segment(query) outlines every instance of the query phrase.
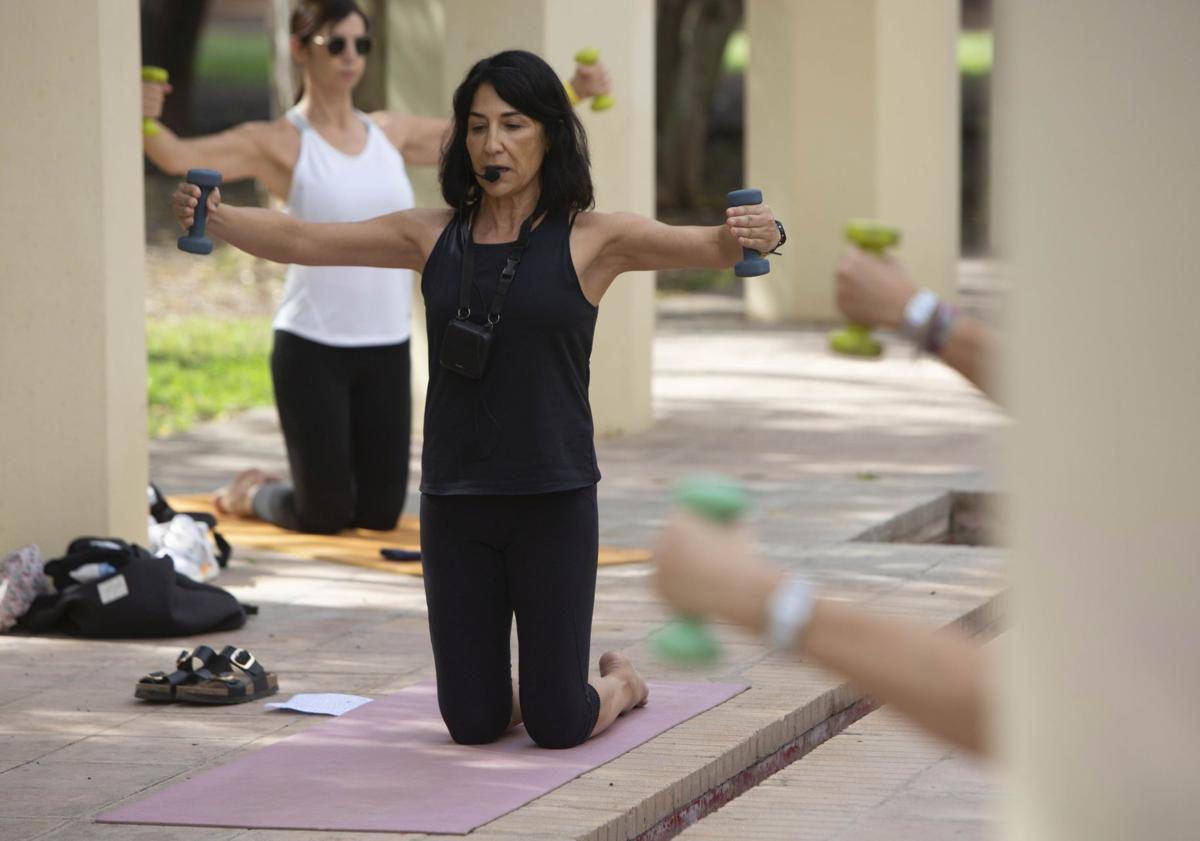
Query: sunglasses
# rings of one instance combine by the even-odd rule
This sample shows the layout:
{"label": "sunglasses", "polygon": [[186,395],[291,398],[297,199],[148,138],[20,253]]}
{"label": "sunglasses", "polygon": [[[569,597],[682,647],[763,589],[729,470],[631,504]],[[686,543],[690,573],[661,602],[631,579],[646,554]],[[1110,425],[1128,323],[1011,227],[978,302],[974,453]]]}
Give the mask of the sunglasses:
{"label": "sunglasses", "polygon": [[[319,46],[325,46],[330,54],[335,56],[341,54],[347,46],[347,38],[340,36],[330,38],[320,35],[314,35],[311,42]],[[354,38],[355,49],[360,56],[365,56],[370,52],[373,42],[370,36]]]}

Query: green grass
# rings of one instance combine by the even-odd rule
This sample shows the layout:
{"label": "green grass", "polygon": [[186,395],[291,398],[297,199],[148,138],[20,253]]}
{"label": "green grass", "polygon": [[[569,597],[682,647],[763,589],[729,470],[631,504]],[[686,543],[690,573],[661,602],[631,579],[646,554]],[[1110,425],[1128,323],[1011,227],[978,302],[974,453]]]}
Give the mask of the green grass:
{"label": "green grass", "polygon": [[268,85],[270,77],[270,54],[267,34],[258,34],[208,30],[202,36],[198,47],[194,70],[197,78],[209,81]]}
{"label": "green grass", "polygon": [[148,432],[153,437],[161,437],[185,430],[201,421],[227,417],[241,410],[273,403],[268,357],[271,343],[271,325],[268,319],[244,321],[219,321],[207,318],[190,317],[147,323],[148,376]]}

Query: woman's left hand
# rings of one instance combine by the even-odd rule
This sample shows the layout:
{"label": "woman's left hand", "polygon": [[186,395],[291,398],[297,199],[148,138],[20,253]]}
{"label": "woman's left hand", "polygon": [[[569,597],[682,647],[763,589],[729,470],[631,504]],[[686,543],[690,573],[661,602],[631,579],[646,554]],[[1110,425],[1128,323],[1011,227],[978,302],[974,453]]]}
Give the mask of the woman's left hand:
{"label": "woman's left hand", "polygon": [[700,617],[717,616],[751,627],[761,627],[769,594],[778,583],[782,573],[758,558],[754,551],[749,535],[744,528],[727,524],[719,524],[688,514],[680,513],[673,516],[663,527],[654,546],[655,584],[660,594],[678,613]]}
{"label": "woman's left hand", "polygon": [[578,64],[575,73],[570,82],[572,88],[581,100],[605,94],[611,93],[611,81],[609,73],[603,62],[598,61],[591,65]]}
{"label": "woman's left hand", "polygon": [[752,249],[764,254],[773,250],[779,243],[781,238],[773,213],[767,204],[758,204],[749,206],[729,207],[726,211],[726,225],[741,247]]}

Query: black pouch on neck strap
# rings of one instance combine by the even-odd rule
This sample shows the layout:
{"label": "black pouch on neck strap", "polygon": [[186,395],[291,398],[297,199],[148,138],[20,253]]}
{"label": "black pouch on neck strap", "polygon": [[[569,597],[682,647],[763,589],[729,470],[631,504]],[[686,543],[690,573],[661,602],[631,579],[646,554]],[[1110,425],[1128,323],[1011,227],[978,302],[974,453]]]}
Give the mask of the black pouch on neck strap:
{"label": "black pouch on neck strap", "polygon": [[502,307],[531,234],[533,221],[541,214],[541,204],[524,220],[518,239],[508,257],[484,325],[470,321],[470,297],[474,271],[471,229],[473,215],[463,225],[465,234],[462,246],[463,258],[460,285],[459,305],[454,318],[450,319],[442,338],[439,361],[443,367],[472,379],[480,379],[484,376],[496,328],[500,321]]}

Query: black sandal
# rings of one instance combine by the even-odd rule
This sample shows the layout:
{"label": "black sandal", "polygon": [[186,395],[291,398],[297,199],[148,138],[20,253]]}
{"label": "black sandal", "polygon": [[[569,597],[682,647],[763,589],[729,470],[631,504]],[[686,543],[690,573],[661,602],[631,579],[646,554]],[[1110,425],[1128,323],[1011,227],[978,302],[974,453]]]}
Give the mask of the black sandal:
{"label": "black sandal", "polygon": [[139,679],[135,687],[135,697],[143,700],[155,702],[167,702],[177,700],[178,689],[182,686],[216,678],[209,667],[214,658],[218,656],[211,648],[205,645],[201,645],[190,651],[184,649],[176,659],[177,670],[169,674],[161,671],[151,672]]}
{"label": "black sandal", "polygon": [[248,650],[227,645],[209,664],[210,678],[180,686],[176,693],[177,700],[193,703],[212,704],[234,704],[247,702],[274,694],[278,691],[278,680],[275,674],[267,671]]}

